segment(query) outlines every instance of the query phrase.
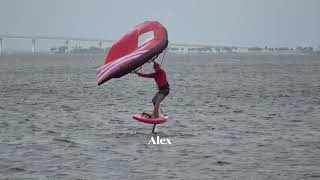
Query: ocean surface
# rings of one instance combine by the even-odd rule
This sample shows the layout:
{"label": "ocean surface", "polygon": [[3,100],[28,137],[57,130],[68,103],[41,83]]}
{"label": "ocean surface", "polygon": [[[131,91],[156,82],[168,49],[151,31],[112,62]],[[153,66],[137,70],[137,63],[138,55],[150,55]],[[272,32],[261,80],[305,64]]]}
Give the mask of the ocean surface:
{"label": "ocean surface", "polygon": [[[170,95],[162,102],[161,110],[169,116],[169,122],[157,126],[155,135],[151,133],[152,125],[139,122],[132,119],[132,114],[152,111],[151,99],[156,91],[156,87],[152,79],[147,79],[131,74],[119,79],[114,79],[100,86],[96,85],[95,69],[104,63],[104,55],[9,55],[0,57],[0,179],[62,179],[90,179],[94,180],[111,179],[177,179],[181,180],[226,179],[252,180],[267,179],[313,180],[320,179],[320,55],[308,54],[167,54],[162,66],[167,70],[171,88]],[[151,137],[170,138],[172,144],[148,144]],[[152,72],[151,63],[141,69],[145,72]]]}

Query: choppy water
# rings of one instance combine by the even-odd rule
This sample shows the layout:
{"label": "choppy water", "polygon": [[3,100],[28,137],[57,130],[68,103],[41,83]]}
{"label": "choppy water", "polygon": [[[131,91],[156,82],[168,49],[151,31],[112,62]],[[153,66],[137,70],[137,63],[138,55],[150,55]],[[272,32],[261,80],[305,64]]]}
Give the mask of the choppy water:
{"label": "choppy water", "polygon": [[151,99],[155,90],[155,84],[150,80],[131,75],[111,81],[98,87],[96,83],[95,69],[104,61],[104,56],[77,56],[13,55],[0,57],[0,179],[180,179],[320,179],[320,55],[275,55],[233,54],[211,55],[204,54],[192,55],[180,55],[168,54],[165,63],[171,86],[171,93],[163,103],[162,109],[171,117],[168,122],[157,127],[157,136],[171,138],[173,145],[148,145],[151,134],[152,125],[144,124],[132,120],[131,114],[151,110]]}

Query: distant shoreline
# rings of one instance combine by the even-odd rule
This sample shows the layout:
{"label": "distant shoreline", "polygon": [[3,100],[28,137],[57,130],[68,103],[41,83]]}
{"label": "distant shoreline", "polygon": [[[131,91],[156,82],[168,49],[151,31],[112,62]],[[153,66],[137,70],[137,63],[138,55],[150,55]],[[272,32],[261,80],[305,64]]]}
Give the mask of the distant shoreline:
{"label": "distant shoreline", "polygon": [[[213,55],[217,55],[222,54],[220,55],[227,54],[247,54],[266,55],[315,55],[320,55],[320,51],[306,52],[298,52],[294,51],[286,52],[252,52],[254,51],[246,52],[175,52],[170,51],[168,52],[174,54],[189,55],[187,54],[193,55],[202,54]],[[9,56],[21,55],[32,56],[46,55],[53,56],[105,56],[108,54],[106,53],[61,53],[41,52],[34,52],[36,53],[28,52],[9,52],[11,53],[4,52],[0,57]]]}

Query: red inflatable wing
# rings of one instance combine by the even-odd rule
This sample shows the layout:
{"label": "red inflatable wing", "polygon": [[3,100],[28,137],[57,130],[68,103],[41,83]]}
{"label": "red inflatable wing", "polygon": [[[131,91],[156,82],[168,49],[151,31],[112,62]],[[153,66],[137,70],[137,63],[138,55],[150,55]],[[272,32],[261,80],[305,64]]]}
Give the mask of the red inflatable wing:
{"label": "red inflatable wing", "polygon": [[120,40],[113,44],[106,58],[104,65],[96,69],[96,71],[98,78],[98,86],[109,80],[113,78],[119,78],[131,72],[141,66],[147,62],[155,56],[159,54],[167,47],[168,43],[168,38],[167,31],[159,22],[155,21],[147,21],[137,26],[130,32],[123,36]]}

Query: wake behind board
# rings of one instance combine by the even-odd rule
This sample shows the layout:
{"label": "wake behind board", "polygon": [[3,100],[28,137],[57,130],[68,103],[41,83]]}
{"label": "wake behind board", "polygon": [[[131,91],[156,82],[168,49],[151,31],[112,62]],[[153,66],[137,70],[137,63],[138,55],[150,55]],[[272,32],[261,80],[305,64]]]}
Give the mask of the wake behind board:
{"label": "wake behind board", "polygon": [[164,123],[168,120],[168,116],[161,115],[160,118],[149,118],[140,114],[135,114],[132,116],[133,118],[134,119],[141,122],[151,124],[159,124]]}

